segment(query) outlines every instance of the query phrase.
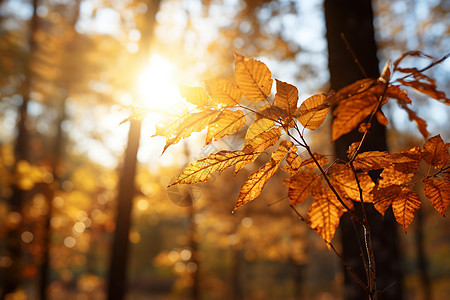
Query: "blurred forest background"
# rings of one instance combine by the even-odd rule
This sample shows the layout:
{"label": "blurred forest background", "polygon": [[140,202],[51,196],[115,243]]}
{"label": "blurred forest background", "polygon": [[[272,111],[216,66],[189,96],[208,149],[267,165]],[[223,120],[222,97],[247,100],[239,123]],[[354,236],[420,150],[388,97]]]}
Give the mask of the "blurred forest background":
{"label": "blurred forest background", "polygon": [[[237,138],[229,138],[205,147],[198,141],[205,133],[194,134],[189,143],[179,143],[160,157],[165,139],[152,136],[159,121],[171,117],[185,105],[178,92],[178,83],[194,83],[204,79],[233,77],[233,52],[264,60],[276,78],[297,85],[302,101],[312,94],[330,90],[323,1],[207,0],[0,0],[0,291],[2,299],[106,299],[112,270],[111,258],[115,232],[121,174],[130,162],[124,158],[134,142],[137,159],[134,194],[130,228],[126,235],[130,245],[126,273],[126,299],[343,299],[343,267],[318,236],[297,220],[289,209],[282,175],[268,185],[258,200],[231,214],[240,186],[251,170],[244,171],[235,178],[228,171],[202,185],[166,188],[167,184],[187,163],[224,147],[237,148],[243,143]],[[420,50],[437,58],[450,50],[450,2],[443,0],[372,0],[379,64],[400,56],[405,50]],[[427,204],[405,235],[398,225],[403,270],[405,299],[445,299],[450,293],[450,222]],[[388,106],[388,146],[394,152],[423,142],[406,114]],[[424,98],[417,110],[428,122],[431,135],[440,134],[446,142],[450,137],[448,127],[450,112]],[[329,127],[325,126],[309,141],[315,151],[332,154]],[[446,61],[429,72],[437,79],[437,86],[450,94],[450,62]],[[142,121],[121,122],[131,116],[146,115]]]}

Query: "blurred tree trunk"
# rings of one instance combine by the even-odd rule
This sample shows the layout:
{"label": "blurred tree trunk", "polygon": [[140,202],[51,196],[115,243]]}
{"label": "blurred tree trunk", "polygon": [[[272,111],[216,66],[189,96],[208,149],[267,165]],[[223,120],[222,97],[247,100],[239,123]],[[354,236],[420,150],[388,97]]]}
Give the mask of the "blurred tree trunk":
{"label": "blurred tree trunk", "polygon": [[423,300],[429,300],[433,299],[432,295],[431,282],[428,270],[428,265],[425,251],[424,240],[424,213],[423,209],[419,209],[421,210],[417,211],[416,218],[417,220],[415,230],[415,239],[417,255],[417,261],[419,269],[421,282],[423,290]]}
{"label": "blurred tree trunk", "polygon": [[[128,145],[125,154],[122,173],[119,183],[118,189],[116,225],[112,247],[112,254],[110,260],[110,266],[108,278],[107,296],[109,300],[121,300],[125,298],[126,292],[127,264],[129,248],[129,232],[131,221],[132,204],[135,192],[135,177],[140,136],[141,124],[140,120],[131,120],[128,138]],[[156,15],[159,9],[161,0],[146,0],[147,9],[141,30],[140,50],[137,58],[143,64],[147,63],[149,54],[151,40],[153,36],[154,28],[156,20]]]}
{"label": "blurred tree trunk", "polygon": [[[41,300],[45,300],[48,298],[47,291],[49,285],[50,267],[50,247],[52,230],[51,232],[51,220],[53,213],[53,207],[52,202],[55,193],[55,189],[59,187],[58,168],[62,160],[64,153],[64,132],[61,126],[67,117],[65,112],[67,96],[70,90],[70,81],[62,79],[59,87],[63,88],[66,92],[61,95],[61,97],[58,108],[59,117],[56,123],[57,133],[54,141],[53,150],[50,157],[50,171],[53,175],[53,182],[46,185],[45,192],[44,191],[48,209],[45,218],[43,244],[42,254],[43,253],[41,269],[40,270],[39,295]],[[70,22],[70,26],[64,36],[65,39],[64,52],[70,52],[76,42],[76,34],[75,26],[79,18],[81,0],[76,0],[73,10],[73,17]],[[60,70],[60,76],[62,77],[70,71],[66,70]]]}
{"label": "blurred tree trunk", "polygon": [[[341,33],[344,34],[354,54],[358,59],[367,77],[377,77],[379,73],[376,44],[374,39],[373,14],[370,0],[325,0],[325,14],[327,34],[331,88],[337,90],[364,77],[360,69],[355,62],[353,56],[341,37]],[[402,285],[401,261],[398,248],[398,241],[397,226],[390,208],[383,219],[381,215],[374,210],[373,205],[367,205],[366,209],[372,234],[377,274],[377,289],[384,292],[378,296],[378,299],[392,299],[399,300],[403,298]],[[366,278],[364,266],[361,257],[361,251],[355,239],[355,232],[349,216],[345,213],[340,224],[344,258],[355,270],[363,280]],[[377,150],[381,151],[387,150],[385,128],[374,121],[362,151]],[[362,136],[356,130],[336,140],[335,149],[337,155],[340,159],[347,160],[346,150],[351,143],[360,140]],[[345,299],[367,299],[367,295],[348,272],[345,272]],[[358,237],[361,241],[362,233],[358,231]]]}
{"label": "blurred tree trunk", "polygon": [[[11,264],[5,269],[3,276],[3,282],[0,299],[4,299],[7,295],[16,291],[20,284],[22,279],[23,265],[21,237],[20,236],[24,230],[23,225],[23,216],[22,212],[26,193],[18,186],[15,183],[12,188],[12,195],[9,202],[10,208],[10,213],[18,214],[15,221],[8,229],[6,240],[6,248],[7,254],[11,260]],[[29,67],[36,49],[35,34],[38,28],[38,22],[37,9],[39,2],[38,0],[33,0],[33,12],[29,27],[29,38],[28,42],[29,52],[25,63],[24,70],[25,77],[21,88],[22,102],[19,108],[17,126],[18,132],[15,147],[15,170],[18,163],[22,160],[26,160],[28,156],[29,143],[29,134],[26,125],[28,117],[28,104],[30,100],[29,96],[32,85],[32,75]]]}

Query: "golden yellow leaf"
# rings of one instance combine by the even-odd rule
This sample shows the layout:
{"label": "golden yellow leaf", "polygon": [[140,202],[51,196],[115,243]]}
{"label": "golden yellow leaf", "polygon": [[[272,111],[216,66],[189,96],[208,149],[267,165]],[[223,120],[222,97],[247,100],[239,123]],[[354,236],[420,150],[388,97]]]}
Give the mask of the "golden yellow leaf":
{"label": "golden yellow leaf", "polygon": [[373,93],[369,93],[358,95],[362,97],[352,97],[343,101],[339,102],[337,108],[332,112],[335,117],[332,126],[332,141],[337,140],[341,136],[347,133],[356,128],[359,124],[361,122],[377,108],[378,103],[378,99]]}
{"label": "golden yellow leaf", "polygon": [[[245,143],[242,151],[246,153],[260,153],[272,146],[280,139],[281,133],[278,128],[273,128],[269,130],[261,133],[252,139]],[[255,156],[253,160],[245,161],[241,162],[237,164],[235,170],[235,175],[239,171],[246,165],[256,160],[257,156]]]}
{"label": "golden yellow leaf", "polygon": [[217,80],[211,80],[206,82],[211,98],[215,101],[222,104],[223,106],[230,107],[239,104],[241,100],[242,94],[238,87],[233,84],[228,80],[221,79]]}
{"label": "golden yellow leaf", "polygon": [[166,144],[164,148],[163,153],[165,152],[168,147],[179,142],[180,140],[188,137],[194,132],[198,132],[202,130],[211,122],[216,119],[220,112],[215,110],[208,109],[198,112],[189,114],[184,116],[174,123],[171,131],[165,130],[164,129],[164,133],[168,134],[166,136]]}
{"label": "golden yellow leaf", "polygon": [[281,161],[286,154],[292,146],[292,142],[288,141],[281,141],[281,142],[277,150],[273,152],[271,160],[262,167],[257,171],[249,175],[246,182],[243,185],[240,190],[237,203],[233,211],[234,211],[241,206],[253,200],[258,196],[259,196],[264,186],[267,182],[275,173],[278,169]]}
{"label": "golden yellow leaf", "polygon": [[180,86],[179,90],[182,97],[183,97],[189,102],[200,107],[208,107],[212,104],[209,97],[203,88],[198,86]]}
{"label": "golden yellow leaf", "polygon": [[433,206],[438,212],[444,216],[450,202],[450,175],[443,179],[439,178],[434,178],[424,179],[423,181],[425,185],[424,188],[425,195],[429,198]]}
{"label": "golden yellow leaf", "polygon": [[312,190],[314,200],[309,210],[308,216],[309,218],[309,226],[319,234],[326,242],[330,243],[340,222],[340,217],[344,214],[344,209],[335,196],[329,188],[321,185],[319,189],[316,188]]}
{"label": "golden yellow leaf", "polygon": [[317,174],[317,173],[310,169],[306,169],[298,172],[289,179],[288,193],[288,197],[291,205],[295,206],[300,204],[304,202],[311,193],[311,190],[320,183],[321,175]]}
{"label": "golden yellow leaf", "polygon": [[284,120],[283,124],[289,128],[294,127],[295,123],[293,122],[293,118],[295,117],[297,109],[298,91],[296,87],[290,84],[277,80],[276,82],[277,91],[275,95],[274,106],[281,108],[285,113]]}
{"label": "golden yellow leaf", "polygon": [[260,134],[269,130],[274,126],[274,121],[266,118],[261,118],[256,120],[251,124],[247,130],[245,137],[245,143],[247,143],[252,140],[257,136]]}
{"label": "golden yellow leaf", "polygon": [[440,135],[435,135],[437,136],[432,137],[426,141],[423,147],[422,153],[424,161],[432,165],[437,167],[441,167],[445,165],[449,160],[449,155],[447,147],[442,139]]}
{"label": "golden yellow leaf", "polygon": [[223,110],[219,115],[213,122],[208,124],[208,129],[206,137],[206,145],[210,144],[214,140],[216,141],[223,137],[227,135],[233,134],[245,125],[246,121],[245,120],[245,116],[241,110],[234,111],[228,110]]}
{"label": "golden yellow leaf", "polygon": [[317,129],[324,121],[328,113],[329,104],[324,102],[328,97],[324,94],[317,94],[308,98],[304,101],[302,103],[298,109],[296,113],[296,117],[303,127],[313,130]]}
{"label": "golden yellow leaf", "polygon": [[235,78],[238,86],[248,101],[265,101],[271,93],[272,83],[273,81],[271,77],[272,75],[270,71],[265,64],[257,60],[245,57],[235,53]]}
{"label": "golden yellow leaf", "polygon": [[224,150],[192,163],[187,166],[169,186],[172,186],[178,184],[190,184],[202,182],[207,181],[210,177],[211,173],[219,171],[220,172],[231,166],[235,165],[240,162],[242,162],[254,160],[255,156],[257,157],[260,153],[246,153],[242,151],[226,151]]}
{"label": "golden yellow leaf", "polygon": [[398,195],[394,199],[392,206],[394,215],[398,223],[404,228],[405,232],[412,221],[414,217],[414,214],[420,207],[421,202],[417,193],[408,191],[410,192],[405,192]]}

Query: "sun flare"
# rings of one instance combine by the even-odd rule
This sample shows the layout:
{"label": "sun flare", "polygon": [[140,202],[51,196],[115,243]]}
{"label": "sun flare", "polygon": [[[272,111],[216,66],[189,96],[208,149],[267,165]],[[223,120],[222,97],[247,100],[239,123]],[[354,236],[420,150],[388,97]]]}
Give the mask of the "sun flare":
{"label": "sun flare", "polygon": [[173,107],[182,102],[182,98],[179,93],[178,84],[179,78],[177,78],[179,73],[175,64],[163,56],[154,53],[150,58],[147,66],[143,68],[138,78],[137,87],[138,94],[140,98],[141,105],[151,112],[159,112],[166,113],[172,111]]}

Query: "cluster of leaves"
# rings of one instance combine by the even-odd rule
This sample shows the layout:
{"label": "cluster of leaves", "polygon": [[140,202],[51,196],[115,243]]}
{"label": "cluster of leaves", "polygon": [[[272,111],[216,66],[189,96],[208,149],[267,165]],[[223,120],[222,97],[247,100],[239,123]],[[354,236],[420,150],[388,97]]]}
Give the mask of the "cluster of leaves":
{"label": "cluster of leaves", "polygon": [[[254,161],[265,151],[273,149],[270,160],[249,176],[241,188],[234,210],[258,197],[266,183],[279,168],[291,176],[284,181],[288,187],[288,198],[292,207],[303,204],[310,194],[313,198],[307,218],[300,217],[328,243],[332,240],[341,216],[346,212],[351,213],[362,225],[364,221],[353,212],[354,202],[372,203],[382,215],[391,204],[396,220],[406,231],[421,203],[418,194],[412,190],[416,183],[423,182],[425,194],[437,210],[444,215],[450,201],[450,173],[448,145],[438,135],[428,139],[422,148],[415,147],[400,153],[390,154],[386,152],[374,151],[359,153],[374,117],[385,126],[388,122],[380,108],[389,101],[396,101],[408,113],[410,120],[415,121],[425,139],[429,136],[425,122],[409,107],[412,102],[403,86],[409,86],[449,106],[450,102],[443,92],[437,91],[435,81],[422,72],[445,59],[432,61],[430,65],[422,70],[398,67],[404,58],[410,56],[425,56],[419,52],[407,52],[392,64],[387,63],[380,77],[362,79],[334,93],[313,95],[298,105],[298,89],[293,85],[277,80],[275,97],[271,97],[273,79],[269,68],[262,62],[236,54],[235,65],[235,80],[237,85],[225,80],[208,80],[203,87],[183,87],[181,91],[183,96],[196,107],[165,128],[157,130],[156,135],[166,136],[165,149],[196,132],[207,128],[205,145],[239,131],[247,122],[251,122],[246,132],[243,148],[235,151],[223,150],[212,154],[188,165],[170,185],[199,183],[208,180],[213,172],[221,171],[235,165],[235,173]],[[353,143],[348,149],[349,162],[339,161],[329,162],[326,156],[312,151],[304,137],[305,129],[315,130],[323,123],[331,107],[333,107],[332,141],[357,128],[364,134],[361,141]],[[381,170],[380,177],[375,183],[368,174],[373,170]],[[419,166],[422,162],[430,167],[424,175]],[[402,75],[394,80],[394,73]],[[299,147],[305,151],[299,153]]]}

